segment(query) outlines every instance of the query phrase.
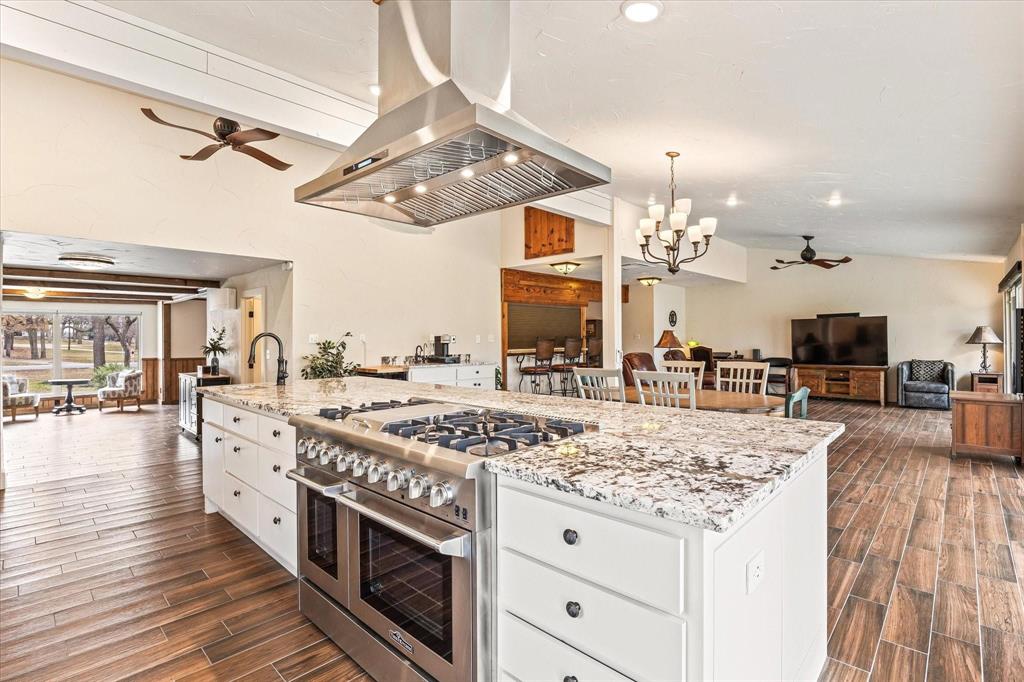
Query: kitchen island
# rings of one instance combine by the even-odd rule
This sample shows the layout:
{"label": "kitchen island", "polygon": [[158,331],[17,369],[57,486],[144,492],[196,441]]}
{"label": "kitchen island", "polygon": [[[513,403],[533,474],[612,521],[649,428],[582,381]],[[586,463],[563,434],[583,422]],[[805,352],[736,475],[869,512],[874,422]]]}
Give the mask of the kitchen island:
{"label": "kitchen island", "polygon": [[[239,438],[232,428],[250,429],[258,451],[275,431],[287,440],[287,417],[315,414],[321,407],[418,398],[594,424],[599,429],[487,459],[484,466],[494,477],[495,553],[491,621],[497,634],[490,670],[496,678],[534,679],[815,679],[825,660],[826,532],[826,448],[843,430],[840,424],[680,410],[355,377],[347,379],[297,382],[287,386],[247,385],[202,389],[208,400],[222,405],[224,437]],[[272,497],[255,488],[254,521],[244,530],[261,541],[264,519],[281,519],[285,488]],[[218,486],[211,481],[208,512],[232,504],[241,482],[226,469]],[[294,572],[294,496],[289,517],[268,529],[272,553],[279,557],[287,544],[280,527],[292,527],[291,568]],[[204,438],[204,493],[207,489],[207,455]],[[256,453],[256,467],[263,467],[262,451]],[[271,512],[260,513],[264,498]]]}

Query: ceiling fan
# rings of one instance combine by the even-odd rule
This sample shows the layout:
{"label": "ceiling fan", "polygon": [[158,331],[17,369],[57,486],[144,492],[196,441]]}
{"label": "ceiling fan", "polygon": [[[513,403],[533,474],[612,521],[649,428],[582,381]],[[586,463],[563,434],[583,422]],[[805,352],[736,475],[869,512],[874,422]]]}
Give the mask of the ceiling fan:
{"label": "ceiling fan", "polygon": [[142,113],[153,122],[163,125],[193,132],[213,140],[215,144],[207,145],[191,155],[180,155],[183,160],[203,161],[222,148],[227,147],[252,157],[277,170],[284,171],[292,166],[287,164],[255,147],[249,146],[249,143],[277,138],[277,133],[257,128],[242,131],[238,122],[222,117],[217,117],[213,123],[213,134],[196,129],[170,123],[161,119],[150,108],[141,108]]}
{"label": "ceiling fan", "polygon": [[816,258],[816,251],[809,245],[814,236],[802,236],[802,239],[806,240],[806,244],[800,255],[801,260],[787,261],[776,259],[777,265],[771,266],[771,270],[780,270],[795,265],[811,264],[826,269],[830,269],[846,263],[852,262],[852,258],[848,256],[838,259]]}

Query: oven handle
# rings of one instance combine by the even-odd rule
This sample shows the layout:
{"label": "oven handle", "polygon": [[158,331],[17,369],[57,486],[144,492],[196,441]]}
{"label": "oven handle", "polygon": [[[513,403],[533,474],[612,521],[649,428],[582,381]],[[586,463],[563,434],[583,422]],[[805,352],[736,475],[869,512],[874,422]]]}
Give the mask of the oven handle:
{"label": "oven handle", "polygon": [[293,469],[286,472],[286,477],[326,497],[334,498],[337,494],[343,492],[347,486],[343,483],[328,485],[324,485],[305,476],[304,469]]}
{"label": "oven handle", "polygon": [[408,526],[395,519],[356,500],[354,491],[346,491],[332,496],[340,503],[361,515],[373,520],[443,555],[461,558],[468,556],[471,536],[469,532],[452,535],[436,536],[419,529]]}

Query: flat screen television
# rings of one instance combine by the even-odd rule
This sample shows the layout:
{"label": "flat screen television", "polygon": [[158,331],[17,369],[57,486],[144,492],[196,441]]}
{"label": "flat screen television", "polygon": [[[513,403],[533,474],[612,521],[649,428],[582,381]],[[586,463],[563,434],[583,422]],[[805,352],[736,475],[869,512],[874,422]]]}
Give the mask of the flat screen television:
{"label": "flat screen television", "polygon": [[825,316],[812,319],[792,319],[792,356],[794,363],[801,364],[888,366],[887,327],[887,317],[883,316]]}

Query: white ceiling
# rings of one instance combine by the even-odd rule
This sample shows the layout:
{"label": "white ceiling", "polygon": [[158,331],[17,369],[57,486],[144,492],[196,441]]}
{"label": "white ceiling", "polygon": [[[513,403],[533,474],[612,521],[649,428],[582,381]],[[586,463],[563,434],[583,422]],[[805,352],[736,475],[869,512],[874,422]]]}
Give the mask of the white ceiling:
{"label": "white ceiling", "polygon": [[[667,272],[663,266],[651,264],[636,259],[625,257],[623,261],[622,272],[622,284],[635,284],[639,277],[651,275],[663,278],[661,284],[687,287],[723,282],[719,278],[683,270],[673,275]],[[574,278],[598,281],[602,281],[602,256],[593,256],[582,258],[571,258],[573,262],[581,263],[579,267],[569,275]],[[557,274],[549,263],[521,265],[513,269],[546,274]]]}
{"label": "white ceiling", "polygon": [[111,273],[201,279],[223,280],[234,275],[250,272],[283,262],[271,259],[185,250],[151,246],[119,243],[88,239],[4,231],[2,235],[3,265],[11,266],[73,270],[57,259],[63,253],[87,253],[107,256],[115,259],[116,264],[101,271]]}
{"label": "white ceiling", "polygon": [[[815,234],[821,252],[868,253],[956,258],[1005,256],[1024,217],[1024,2],[665,2],[665,14],[652,24],[634,25],[619,17],[619,0],[513,1],[513,106],[552,136],[613,167],[613,193],[642,205],[651,194],[665,201],[667,177],[666,149],[681,151],[677,172],[682,194],[694,198],[694,216],[718,215],[721,236],[749,246],[799,249],[799,234]],[[376,10],[372,2],[245,2],[173,1],[112,1],[107,4],[366,101],[376,77]],[[833,209],[825,203],[832,191],[840,191],[845,204]],[[733,191],[741,202],[733,209],[724,204]]]}

